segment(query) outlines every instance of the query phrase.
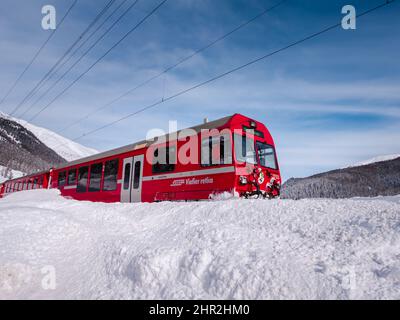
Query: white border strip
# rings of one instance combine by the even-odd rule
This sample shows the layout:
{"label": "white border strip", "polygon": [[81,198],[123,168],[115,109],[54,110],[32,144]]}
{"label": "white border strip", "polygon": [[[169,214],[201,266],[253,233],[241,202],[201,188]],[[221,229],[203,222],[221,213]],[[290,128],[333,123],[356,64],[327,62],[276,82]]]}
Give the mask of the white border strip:
{"label": "white border strip", "polygon": [[235,167],[234,166],[230,166],[228,167],[217,168],[211,169],[206,169],[193,171],[189,171],[170,174],[155,176],[151,176],[143,177],[143,181],[153,181],[157,180],[174,179],[179,178],[196,176],[205,175],[211,175],[223,173],[230,173],[235,171]]}

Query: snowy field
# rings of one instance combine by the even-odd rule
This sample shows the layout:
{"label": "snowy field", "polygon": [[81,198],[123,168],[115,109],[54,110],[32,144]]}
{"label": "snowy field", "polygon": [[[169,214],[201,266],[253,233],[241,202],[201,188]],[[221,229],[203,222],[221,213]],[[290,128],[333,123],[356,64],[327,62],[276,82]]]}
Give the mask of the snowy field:
{"label": "snowy field", "polygon": [[[0,298],[103,299],[290,299],[400,299],[400,196],[370,199],[332,200],[231,200],[189,203],[129,204],[108,204],[81,202],[64,199],[54,190],[37,190],[12,195],[0,201]],[[51,274],[50,282],[44,279]],[[56,285],[49,288],[48,283]]]}

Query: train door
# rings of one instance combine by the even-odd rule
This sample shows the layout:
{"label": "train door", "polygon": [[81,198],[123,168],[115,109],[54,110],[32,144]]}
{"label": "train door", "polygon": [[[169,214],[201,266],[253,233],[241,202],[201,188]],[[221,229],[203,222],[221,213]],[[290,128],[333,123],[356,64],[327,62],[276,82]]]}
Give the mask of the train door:
{"label": "train door", "polygon": [[123,178],[121,192],[121,202],[140,202],[142,193],[142,183],[143,169],[144,155],[136,156],[124,159],[123,166]]}

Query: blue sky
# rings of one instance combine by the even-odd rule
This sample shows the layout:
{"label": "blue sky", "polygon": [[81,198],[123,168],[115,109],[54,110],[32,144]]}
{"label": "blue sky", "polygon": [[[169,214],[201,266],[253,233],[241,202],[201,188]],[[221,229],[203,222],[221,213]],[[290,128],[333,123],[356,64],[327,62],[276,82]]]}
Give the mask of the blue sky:
{"label": "blue sky", "polygon": [[[345,166],[377,155],[400,153],[400,65],[398,57],[400,50],[400,0],[391,5],[358,19],[356,30],[336,29],[199,89],[80,140],[82,144],[101,150],[106,150],[144,138],[148,130],[154,128],[168,129],[168,120],[177,120],[180,128],[199,124],[204,117],[214,119],[238,112],[264,122],[274,136],[280,164],[284,178],[306,176],[314,173]],[[34,120],[35,124],[57,131],[171,65],[269,7],[281,1],[257,0],[169,0],[161,9],[117,47],[53,105]],[[354,5],[358,13],[385,1],[381,0],[347,1],[288,0],[283,4],[211,48],[108,108],[62,133],[67,137],[73,138],[218,74],[309,35],[341,20],[341,8],[348,3]],[[3,0],[0,5],[0,96],[2,97],[50,33],[41,28],[41,7],[49,3],[55,6],[59,20],[73,1],[49,0],[43,1]],[[74,9],[13,92],[0,108],[3,112],[10,112],[67,49],[109,0],[79,0]],[[156,6],[160,0],[139,0],[137,5],[72,71],[51,93],[23,117],[27,119],[42,107],[101,55],[129,29]],[[26,103],[15,116],[21,114],[31,103]],[[122,1],[116,0],[110,12]],[[87,48],[100,33],[81,49]],[[124,8],[134,0],[128,0]]]}

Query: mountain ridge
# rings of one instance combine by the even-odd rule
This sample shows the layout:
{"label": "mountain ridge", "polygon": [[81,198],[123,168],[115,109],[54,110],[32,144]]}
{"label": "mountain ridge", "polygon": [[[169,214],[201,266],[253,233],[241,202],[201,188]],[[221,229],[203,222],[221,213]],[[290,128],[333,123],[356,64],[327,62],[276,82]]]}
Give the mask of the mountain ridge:
{"label": "mountain ridge", "polygon": [[400,194],[400,157],[394,159],[375,162],[364,165],[332,170],[314,175],[304,178],[290,178],[283,184],[281,198],[288,199],[325,198],[341,198],[364,197],[389,196]]}
{"label": "mountain ridge", "polygon": [[23,120],[14,118],[0,111],[0,180],[6,180],[22,174],[27,174],[43,170],[47,170],[52,167],[60,164],[97,153],[97,150],[85,147],[79,144],[61,136],[47,129],[33,125]]}

